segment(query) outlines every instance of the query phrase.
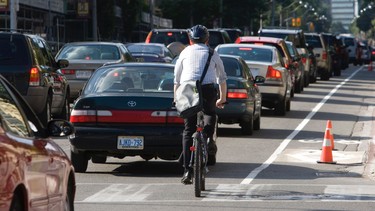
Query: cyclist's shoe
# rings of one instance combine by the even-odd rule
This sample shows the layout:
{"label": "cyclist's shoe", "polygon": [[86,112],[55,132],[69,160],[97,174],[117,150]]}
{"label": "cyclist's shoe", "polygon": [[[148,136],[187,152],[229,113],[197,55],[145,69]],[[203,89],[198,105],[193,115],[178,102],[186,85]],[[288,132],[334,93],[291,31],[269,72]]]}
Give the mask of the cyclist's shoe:
{"label": "cyclist's shoe", "polygon": [[186,169],[181,180],[181,182],[185,185],[192,184],[192,170],[190,169]]}

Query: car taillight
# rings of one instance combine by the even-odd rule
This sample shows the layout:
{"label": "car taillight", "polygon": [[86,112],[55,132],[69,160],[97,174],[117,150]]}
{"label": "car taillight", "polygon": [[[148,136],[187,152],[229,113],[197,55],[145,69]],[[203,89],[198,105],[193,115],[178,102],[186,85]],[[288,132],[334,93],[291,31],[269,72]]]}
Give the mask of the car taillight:
{"label": "car taillight", "polygon": [[75,74],[75,70],[71,69],[62,69],[61,72],[65,75],[71,75]]}
{"label": "car taillight", "polygon": [[307,57],[302,57],[302,59],[301,59],[303,64],[306,64],[307,59],[305,58]]}
{"label": "car taillight", "polygon": [[39,86],[40,84],[40,76],[38,68],[34,67],[32,69],[31,67],[30,74],[29,85],[32,86]]}
{"label": "car taillight", "polygon": [[248,94],[246,89],[228,89],[227,94],[227,98],[230,99],[246,99],[248,98]]}
{"label": "car taillight", "polygon": [[323,60],[327,60],[327,52],[323,52],[322,57]]}
{"label": "car taillight", "polygon": [[279,70],[275,69],[271,66],[268,66],[266,77],[268,79],[280,79],[282,78],[282,74]]}
{"label": "car taillight", "polygon": [[97,111],[95,110],[75,110],[73,109],[71,113],[70,120],[70,122],[75,123],[89,123],[96,122],[97,118]]}
{"label": "car taillight", "polygon": [[170,123],[184,123],[184,120],[180,117],[179,116],[177,113],[177,111],[168,111],[167,114],[167,122]]}

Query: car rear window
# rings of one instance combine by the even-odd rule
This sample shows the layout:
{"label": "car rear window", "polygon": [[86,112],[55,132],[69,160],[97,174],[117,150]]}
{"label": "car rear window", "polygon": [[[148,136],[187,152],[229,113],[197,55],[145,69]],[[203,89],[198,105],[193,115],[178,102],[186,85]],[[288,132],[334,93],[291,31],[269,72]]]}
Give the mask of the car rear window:
{"label": "car rear window", "polygon": [[272,32],[260,32],[259,34],[260,36],[271,37],[284,39],[284,40],[293,42],[297,49],[298,48],[304,48],[305,46],[305,41],[301,34],[295,34]]}
{"label": "car rear window", "polygon": [[252,47],[222,47],[218,49],[218,53],[223,54],[236,55],[241,56],[244,60],[249,61],[269,62],[272,62],[272,51],[269,49],[260,48]]}
{"label": "car rear window", "polygon": [[189,44],[189,40],[187,32],[153,32],[151,37],[150,40],[151,43],[158,43],[165,44],[166,46],[173,42],[180,42],[185,45],[187,45]]}
{"label": "car rear window", "polygon": [[174,71],[173,66],[167,67],[159,67],[147,66],[143,67],[136,66],[132,67],[108,67],[102,68],[97,70],[88,82],[84,91],[85,94],[96,93],[103,93],[108,92],[112,93],[135,92],[173,92],[174,81]]}
{"label": "car rear window", "polygon": [[323,47],[319,36],[309,35],[305,35],[306,41],[307,42],[309,46],[316,48],[321,48]]}
{"label": "car rear window", "polygon": [[120,58],[120,54],[119,50],[116,46],[106,45],[70,45],[63,47],[63,48],[59,54],[57,59],[78,60],[119,60]]}
{"label": "car rear window", "polygon": [[16,36],[9,35],[5,36],[0,36],[0,65],[26,65],[30,64],[30,60],[28,54],[27,48],[27,44],[24,38],[20,36]]}

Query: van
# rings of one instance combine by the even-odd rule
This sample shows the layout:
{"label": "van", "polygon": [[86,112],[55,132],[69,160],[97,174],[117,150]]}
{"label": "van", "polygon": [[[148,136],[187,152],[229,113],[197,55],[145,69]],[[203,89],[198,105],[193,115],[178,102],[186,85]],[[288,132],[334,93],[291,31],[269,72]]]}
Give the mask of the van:
{"label": "van", "polygon": [[349,63],[356,64],[357,64],[356,54],[357,48],[357,41],[355,37],[350,35],[340,35],[340,38],[343,42],[347,48],[348,53],[349,57]]}

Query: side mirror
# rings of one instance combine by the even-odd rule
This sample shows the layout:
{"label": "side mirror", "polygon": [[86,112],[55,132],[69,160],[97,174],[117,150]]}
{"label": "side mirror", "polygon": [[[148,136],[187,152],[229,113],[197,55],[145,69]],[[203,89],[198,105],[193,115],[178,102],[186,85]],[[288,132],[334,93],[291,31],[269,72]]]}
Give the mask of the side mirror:
{"label": "side mirror", "polygon": [[61,137],[68,136],[74,133],[75,131],[74,126],[69,122],[65,120],[59,119],[55,119],[50,121],[47,123],[47,131],[49,136],[56,137]]}
{"label": "side mirror", "polygon": [[64,68],[69,66],[69,61],[65,59],[61,59],[57,61],[57,63],[59,67],[60,68]]}
{"label": "side mirror", "polygon": [[255,84],[261,84],[265,82],[265,77],[258,75],[255,77]]}

